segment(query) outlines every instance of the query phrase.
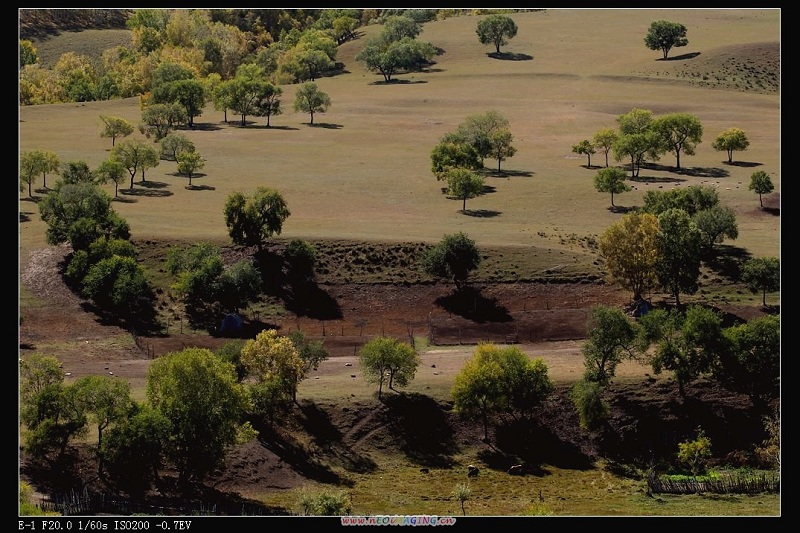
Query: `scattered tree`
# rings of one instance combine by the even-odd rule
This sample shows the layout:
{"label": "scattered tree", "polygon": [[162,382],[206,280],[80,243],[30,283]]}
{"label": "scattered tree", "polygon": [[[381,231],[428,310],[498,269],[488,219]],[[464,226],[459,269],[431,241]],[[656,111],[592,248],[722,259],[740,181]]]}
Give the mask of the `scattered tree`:
{"label": "scattered tree", "polygon": [[632,213],[625,216],[618,222],[609,227],[601,236],[599,244],[600,253],[611,278],[620,283],[623,287],[632,291],[634,300],[641,300],[644,291],[654,286],[656,281],[655,267],[658,259],[657,236],[659,229],[657,216],[647,213]]}
{"label": "scattered tree", "polygon": [[763,200],[762,195],[771,193],[774,189],[774,186],[768,174],[762,170],[752,173],[748,189],[755,192],[759,195],[760,206],[763,208]]}
{"label": "scattered tree", "polygon": [[498,164],[497,168],[498,174],[501,170],[501,162],[514,155],[518,151],[512,144],[513,136],[508,128],[494,130],[490,133],[489,138],[492,156],[497,160]]}
{"label": "scattered tree", "polygon": [[500,54],[500,47],[508,44],[509,40],[516,36],[518,29],[516,24],[512,18],[508,16],[499,14],[494,14],[480,20],[477,25],[476,32],[481,44],[491,44],[495,46],[496,54]]}
{"label": "scattered tree", "polygon": [[450,279],[456,284],[456,290],[460,290],[467,279],[470,272],[479,266],[481,257],[474,240],[470,239],[463,231],[455,234],[445,235],[438,244],[428,249],[422,256],[422,266],[424,271],[433,277]]}
{"label": "scattered tree", "polygon": [[744,262],[741,273],[741,277],[752,293],[762,292],[762,304],[766,309],[766,296],[767,292],[774,292],[780,290],[781,273],[780,268],[780,260],[776,257],[762,257],[750,259]]}
{"label": "scattered tree", "polygon": [[385,382],[389,390],[395,390],[395,386],[402,387],[408,385],[413,378],[421,361],[418,354],[410,344],[388,337],[376,337],[363,345],[359,353],[359,363],[368,382],[379,383],[378,400],[382,395],[382,387]]}
{"label": "scattered tree", "polygon": [[484,431],[484,441],[489,442],[488,429],[490,420],[499,415],[505,415],[515,419],[528,419],[544,401],[552,391],[553,385],[547,374],[547,365],[540,359],[531,359],[516,347],[511,346],[502,348],[490,343],[481,343],[477,347],[472,358],[467,361],[455,378],[451,392],[454,402],[454,412],[469,419],[481,419]]}
{"label": "scattered tree", "polygon": [[604,387],[609,385],[615,374],[616,368],[624,357],[632,358],[634,356],[635,340],[637,336],[636,328],[623,311],[615,307],[598,305],[591,308],[588,324],[588,338],[582,349],[584,357],[585,374],[584,379],[591,382],[595,382]]}
{"label": "scattered tree", "polygon": [[461,168],[451,168],[446,173],[446,178],[448,185],[448,195],[462,200],[462,212],[466,212],[466,200],[477,197],[483,193],[484,185],[484,181],[483,177],[467,169]]}
{"label": "scattered tree", "polygon": [[701,142],[703,132],[703,128],[700,121],[696,116],[685,113],[674,113],[655,118],[651,126],[659,135],[663,144],[669,150],[676,155],[676,168],[680,171],[681,165],[680,160],[682,151],[685,155],[694,155],[696,146]]}
{"label": "scattered tree", "polygon": [[726,350],[721,317],[716,311],[697,305],[692,305],[687,308],[685,313],[678,308],[668,309],[654,309],[639,318],[640,332],[639,346],[643,353],[648,353],[648,347],[655,344],[655,349],[649,353],[650,361],[654,373],[658,375],[664,370],[672,371],[678,385],[680,397],[686,397],[685,385],[701,376],[712,372],[720,356]]}
{"label": "scattered tree", "polygon": [[614,194],[619,194],[633,190],[625,183],[626,177],[626,173],[621,169],[617,167],[606,167],[599,170],[595,176],[594,183],[596,190],[603,193],[607,192],[611,194],[611,204],[612,208],[616,207],[614,203]]}
{"label": "scattered tree", "polygon": [[595,133],[591,142],[591,143],[595,149],[600,149],[605,157],[605,166],[608,167],[608,155],[614,146],[619,136],[618,132],[611,128],[603,128]]}
{"label": "scattered tree", "polygon": [[448,141],[442,141],[431,151],[432,171],[439,181],[446,180],[449,171],[455,168],[459,168],[474,171],[482,169],[483,165],[480,156],[477,152],[471,145],[464,143]]}
{"label": "scattered tree", "polygon": [[196,150],[194,145],[185,134],[178,132],[171,132],[164,137],[160,142],[161,148],[161,157],[175,161],[177,161],[178,155],[182,152],[192,152]]}
{"label": "scattered tree", "polygon": [[[133,406],[133,401],[130,395],[130,384],[127,380],[115,377],[94,375],[80,378],[71,386],[75,387],[79,399],[83,404],[91,420],[96,423],[98,436],[97,447],[98,453],[102,448],[104,431],[114,424],[123,421],[128,417]],[[102,459],[98,468],[102,472]]]}
{"label": "scattered tree", "polygon": [[700,272],[702,236],[699,230],[685,210],[672,208],[658,215],[659,230],[656,239],[658,251],[658,258],[656,264],[656,272],[659,283],[664,290],[668,290],[675,298],[676,305],[680,307],[680,292],[693,294],[697,291]]}
{"label": "scattered tree", "polygon": [[688,39],[686,38],[687,28],[683,24],[661,20],[652,22],[644,39],[644,41],[648,49],[663,52],[663,59],[667,59],[670,50],[674,47],[682,47],[688,45]]}
{"label": "scattered tree", "polygon": [[119,186],[125,179],[125,172],[126,170],[122,163],[113,159],[108,159],[103,161],[94,172],[97,183],[104,183],[113,182],[115,187],[115,198],[118,197]]}
{"label": "scattered tree", "polygon": [[297,112],[310,113],[310,124],[314,124],[314,117],[315,113],[325,113],[331,105],[331,100],[327,93],[320,90],[315,82],[307,82],[297,89],[293,109]]}
{"label": "scattered tree", "polygon": [[730,207],[719,205],[699,211],[691,218],[702,235],[705,246],[708,252],[713,251],[714,243],[721,243],[726,238],[734,240],[738,238],[738,227],[734,210]]}
{"label": "scattered tree", "polygon": [[134,188],[134,179],[137,172],[141,170],[143,183],[145,180],[145,169],[154,167],[158,164],[159,158],[157,150],[149,143],[142,139],[126,139],[112,149],[110,155],[110,159],[119,162],[128,170],[130,177],[130,189]]}
{"label": "scattered tree", "polygon": [[717,151],[726,151],[728,156],[728,163],[732,163],[733,155],[733,151],[745,151],[749,146],[750,142],[745,132],[738,128],[733,127],[721,132],[718,136],[712,143],[712,147]]}
{"label": "scattered tree", "polygon": [[177,103],[168,103],[164,104],[149,104],[142,112],[141,123],[139,127],[140,132],[144,134],[147,138],[153,137],[156,142],[160,141],[168,134],[176,129],[178,126],[187,122],[188,116],[184,107]]}
{"label": "scattered tree", "polygon": [[770,401],[780,397],[781,385],[781,340],[779,315],[767,315],[724,330],[724,335],[728,342],[725,350],[721,352],[721,363],[715,370],[717,376],[726,388],[747,394],[756,408],[763,412]]}
{"label": "scattered tree", "polygon": [[256,245],[259,251],[263,249],[265,240],[281,233],[283,224],[290,214],[287,204],[279,192],[267,187],[259,187],[250,198],[238,191],[228,196],[224,208],[225,223],[228,228],[230,237],[235,244],[246,246]]}
{"label": "scattered tree", "polygon": [[278,391],[283,401],[296,401],[296,394],[298,385],[304,374],[304,363],[297,348],[290,338],[278,335],[276,329],[262,330],[255,338],[246,342],[241,351],[241,362],[247,370],[249,375],[254,377],[259,384],[266,384],[274,391]]}
{"label": "scattered tree", "polygon": [[169,422],[169,438],[165,444],[165,452],[177,470],[180,483],[184,485],[193,481],[200,481],[221,464],[229,447],[236,443],[238,429],[248,405],[248,398],[245,390],[237,381],[234,366],[215,356],[210,350],[201,348],[187,348],[179,352],[168,353],[154,360],[148,369],[146,389],[147,398],[151,406],[161,412]]}
{"label": "scattered tree", "polygon": [[587,167],[591,169],[591,156],[597,152],[593,144],[588,139],[584,139],[577,144],[572,146],[572,152],[577,154],[586,155],[587,157]]}
{"label": "scattered tree", "polygon": [[198,152],[186,150],[177,154],[178,173],[186,175],[189,179],[189,183],[188,188],[192,187],[192,176],[205,166],[205,161]]}
{"label": "scattered tree", "polygon": [[118,117],[105,116],[101,115],[100,118],[103,124],[100,134],[101,137],[112,138],[112,149],[115,144],[116,139],[120,137],[126,137],[134,132],[134,125],[125,119]]}

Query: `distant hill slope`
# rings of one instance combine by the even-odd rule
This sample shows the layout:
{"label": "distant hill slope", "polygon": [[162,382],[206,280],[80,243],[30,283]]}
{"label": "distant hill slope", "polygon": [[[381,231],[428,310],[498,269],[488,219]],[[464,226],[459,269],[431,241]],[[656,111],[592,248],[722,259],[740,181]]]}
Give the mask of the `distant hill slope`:
{"label": "distant hill slope", "polygon": [[30,9],[22,8],[18,10],[20,39],[41,39],[51,35],[56,35],[63,31],[79,31],[89,29],[102,29],[125,28],[126,20],[133,9]]}

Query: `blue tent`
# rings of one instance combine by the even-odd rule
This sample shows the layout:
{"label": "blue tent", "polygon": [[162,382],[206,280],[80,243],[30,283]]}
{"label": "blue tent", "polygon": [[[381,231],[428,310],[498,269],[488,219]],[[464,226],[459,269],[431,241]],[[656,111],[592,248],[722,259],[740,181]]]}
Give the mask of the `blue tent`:
{"label": "blue tent", "polygon": [[243,325],[243,320],[237,313],[231,313],[226,315],[221,324],[219,331],[220,335],[227,336],[232,336],[237,335],[241,332]]}

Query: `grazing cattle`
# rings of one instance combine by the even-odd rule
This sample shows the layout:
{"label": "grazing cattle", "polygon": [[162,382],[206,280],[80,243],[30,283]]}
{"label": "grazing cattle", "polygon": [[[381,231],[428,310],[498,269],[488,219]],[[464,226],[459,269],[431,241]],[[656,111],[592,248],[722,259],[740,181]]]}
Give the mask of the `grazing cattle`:
{"label": "grazing cattle", "polygon": [[429,469],[427,468],[421,468],[420,471],[422,473],[427,474],[429,473]]}
{"label": "grazing cattle", "polygon": [[472,465],[468,465],[468,474],[467,472],[468,477],[477,477],[479,472],[479,470],[476,466]]}
{"label": "grazing cattle", "polygon": [[517,465],[513,465],[507,470],[508,474],[513,475],[522,475],[524,474],[523,465],[519,464],[515,464]]}

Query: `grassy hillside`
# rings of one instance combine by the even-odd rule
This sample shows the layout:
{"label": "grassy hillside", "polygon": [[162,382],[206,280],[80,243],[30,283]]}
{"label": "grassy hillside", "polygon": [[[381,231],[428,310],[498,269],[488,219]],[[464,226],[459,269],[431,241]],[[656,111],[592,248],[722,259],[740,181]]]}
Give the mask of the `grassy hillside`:
{"label": "grassy hillside", "polygon": [[[711,76],[724,73],[732,45],[742,50],[780,43],[778,10],[551,10],[513,15],[520,32],[504,49],[522,60],[495,60],[475,36],[476,17],[458,17],[426,24],[420,38],[444,50],[429,71],[399,76],[396,84],[381,84],[381,77],[368,72],[353,58],[378,27],[365,27],[360,39],[344,44],[338,53],[347,73],[316,81],[331,96],[332,106],[310,126],[308,116],[290,110],[296,86],[284,86],[283,115],[273,117],[269,130],[262,119],[243,128],[223,121],[223,113],[208,106],[189,136],[207,162],[202,176],[193,180],[202,190],[186,190],[186,178],[177,175],[174,163],[164,161],[148,173],[148,183],[123,193],[115,207],[131,224],[134,238],[227,239],[221,208],[227,195],[234,190],[250,191],[262,184],[282,191],[292,211],[282,237],[435,242],[445,233],[465,231],[480,244],[563,249],[570,236],[593,239],[622,215],[609,209],[610,196],[596,192],[591,182],[596,170],[584,168],[585,157],[571,153],[571,146],[603,127],[616,127],[615,117],[637,106],[657,113],[688,112],[701,118],[705,137],[695,156],[682,158],[687,171],[675,174],[673,156],[667,155],[657,165],[643,170],[634,191],[616,197],[617,205],[630,208],[640,204],[645,190],[704,183],[718,187],[723,204],[733,207],[740,222],[740,237],[734,244],[757,256],[778,254],[779,218],[759,211],[757,196],[746,188],[754,169],[767,170],[780,190],[780,93],[703,86],[680,75],[697,65]],[[486,178],[493,192],[467,202],[468,213],[460,213],[460,201],[447,199],[430,170],[430,152],[442,135],[455,129],[467,116],[495,109],[510,119],[517,155],[502,164],[503,173]],[[55,150],[63,160],[84,159],[93,166],[107,157],[111,142],[98,136],[101,114],[120,116],[138,124],[138,99],[28,107],[20,109],[20,148]],[[689,45],[679,51],[688,58],[665,62],[641,43],[648,24],[659,17],[687,24]],[[731,125],[744,129],[752,141],[749,150],[735,155],[736,165],[724,164],[725,155],[710,148],[714,136]],[[32,203],[23,202],[20,209],[32,219],[22,225],[23,239],[37,239],[43,232]]]}

